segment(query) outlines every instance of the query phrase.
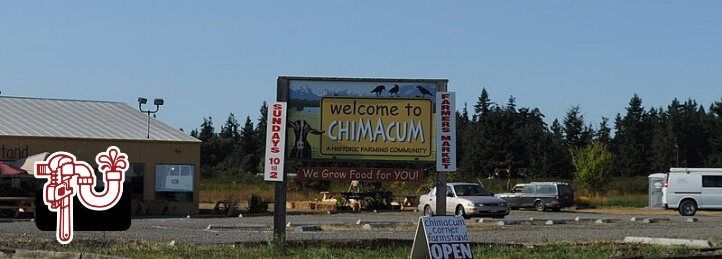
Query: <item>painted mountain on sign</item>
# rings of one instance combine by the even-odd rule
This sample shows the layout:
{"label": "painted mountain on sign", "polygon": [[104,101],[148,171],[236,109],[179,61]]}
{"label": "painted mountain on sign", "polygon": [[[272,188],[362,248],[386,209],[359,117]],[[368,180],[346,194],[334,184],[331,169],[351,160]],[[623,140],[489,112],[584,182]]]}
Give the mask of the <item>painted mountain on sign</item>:
{"label": "painted mountain on sign", "polygon": [[320,100],[320,96],[314,93],[312,89],[309,86],[305,85],[297,89],[290,89],[289,96],[290,99],[303,100],[307,100],[316,101]]}

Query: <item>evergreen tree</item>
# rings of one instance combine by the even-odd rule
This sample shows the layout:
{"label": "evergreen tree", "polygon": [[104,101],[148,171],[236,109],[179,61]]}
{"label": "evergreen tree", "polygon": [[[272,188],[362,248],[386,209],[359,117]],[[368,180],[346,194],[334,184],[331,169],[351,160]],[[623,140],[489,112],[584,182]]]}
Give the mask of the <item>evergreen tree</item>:
{"label": "evergreen tree", "polygon": [[259,162],[256,169],[260,172],[265,170],[264,165],[266,164],[262,161],[265,159],[266,145],[267,137],[266,139],[267,132],[268,110],[268,106],[266,101],[264,101],[259,111],[259,116],[257,120],[257,125],[254,133],[256,137],[257,141],[257,149],[255,152],[256,157],[258,158]]}
{"label": "evergreen tree", "polygon": [[225,124],[221,127],[221,131],[218,135],[217,145],[218,153],[217,158],[219,162],[215,167],[215,171],[222,171],[228,173],[233,174],[234,168],[233,159],[229,159],[229,157],[234,155],[233,153],[240,141],[240,135],[238,131],[239,125],[233,113],[231,113],[227,119]]}
{"label": "evergreen tree", "polygon": [[225,124],[221,127],[221,131],[219,135],[222,139],[227,139],[231,140],[231,142],[235,143],[239,141],[240,139],[240,135],[238,131],[238,129],[240,125],[236,119],[234,113],[230,113],[229,117],[227,119]]}
{"label": "evergreen tree", "polygon": [[259,148],[257,152],[258,156],[265,156],[265,151],[266,135],[268,116],[268,104],[264,101],[259,111],[259,116],[257,120],[257,125],[255,129],[255,134],[257,138]]}
{"label": "evergreen tree", "polygon": [[220,144],[214,129],[212,121],[212,117],[207,118],[209,119],[203,118],[204,121],[201,125],[201,129],[199,134],[197,138],[202,141],[201,148],[200,161],[201,165],[201,175],[205,177],[211,177],[215,175],[215,166],[222,161],[218,159],[219,156]]}
{"label": "evergreen tree", "polygon": [[650,159],[651,163],[651,168],[650,172],[667,172],[669,168],[675,166],[675,154],[676,146],[672,132],[669,125],[669,114],[676,113],[678,103],[675,101],[669,108],[669,112],[665,112],[661,109],[656,109],[652,108],[649,113],[649,117],[652,122],[652,140],[651,144],[652,150]]}
{"label": "evergreen tree", "polygon": [[474,121],[478,120],[482,120],[489,112],[492,104],[488,93],[486,89],[487,88],[483,88],[481,94],[478,99],[477,104],[473,107],[475,108],[473,118]]}
{"label": "evergreen tree", "polygon": [[241,142],[239,146],[239,155],[243,156],[240,166],[241,172],[256,173],[260,158],[257,153],[259,149],[258,145],[258,141],[255,129],[250,117],[247,117],[246,121],[242,129],[241,134]]}
{"label": "evergreen tree", "polygon": [[637,176],[648,175],[651,168],[650,158],[651,142],[651,130],[647,120],[647,115],[642,105],[642,100],[636,93],[629,102],[629,106],[626,108],[627,114],[622,118],[617,116],[616,134],[614,140],[618,153],[615,153],[615,168],[614,172],[618,172],[621,176]]}
{"label": "evergreen tree", "polygon": [[558,119],[555,119],[550,127],[550,144],[546,147],[544,160],[545,168],[547,168],[547,173],[542,176],[556,179],[572,179],[574,170],[571,160],[569,149],[565,143],[564,130]]}
{"label": "evergreen tree", "polygon": [[710,151],[709,140],[709,136],[705,130],[703,123],[706,113],[703,108],[697,105],[696,101],[690,99],[682,104],[681,107],[678,120],[672,122],[673,131],[679,146],[680,166],[685,167],[703,167],[706,156]]}
{"label": "evergreen tree", "polygon": [[215,129],[212,122],[212,117],[207,118],[209,119],[203,118],[203,122],[204,121],[201,125],[201,130],[199,134],[198,135],[198,139],[204,142],[205,142],[216,136]]}
{"label": "evergreen tree", "polygon": [[608,120],[610,120],[606,117],[602,117],[602,121],[600,122],[599,129],[597,132],[595,139],[597,141],[599,141],[604,144],[608,146],[611,144],[611,128],[609,128],[608,124]]}
{"label": "evergreen tree", "polygon": [[544,158],[548,152],[546,146],[551,144],[551,138],[547,131],[547,127],[543,120],[544,115],[536,108],[530,110],[529,108],[519,108],[516,121],[518,122],[515,132],[517,140],[520,144],[518,153],[522,156],[518,159],[524,162],[519,162],[518,175],[521,177],[540,175],[549,175],[553,173],[554,169],[548,167]]}
{"label": "evergreen tree", "polygon": [[708,141],[710,145],[710,152],[707,157],[706,167],[722,168],[722,100],[713,103],[710,107],[706,125],[707,131],[709,133],[709,137]]}
{"label": "evergreen tree", "polygon": [[585,127],[583,115],[580,115],[580,106],[574,106],[569,109],[566,116],[564,120],[564,125],[565,141],[566,145],[570,148],[583,147],[591,143],[591,139],[592,133],[589,126]]}
{"label": "evergreen tree", "polygon": [[557,120],[559,119],[555,119],[550,127],[552,138],[556,141],[563,142],[564,140],[564,135],[563,130],[559,121]]}
{"label": "evergreen tree", "polygon": [[457,146],[459,146],[461,151],[460,155],[461,159],[459,162],[458,166],[461,170],[460,171],[471,175],[485,177],[490,177],[489,171],[485,171],[482,165],[482,160],[484,159],[482,151],[482,137],[480,137],[482,128],[481,123],[477,121],[471,121],[466,127],[460,128],[457,132],[457,136],[459,136],[459,142],[457,142]]}
{"label": "evergreen tree", "polygon": [[465,162],[465,146],[464,148],[465,141],[469,141],[463,133],[471,126],[468,114],[467,104],[465,103],[462,111],[456,111],[456,148],[457,170],[467,174],[474,171],[464,171],[462,166]]}

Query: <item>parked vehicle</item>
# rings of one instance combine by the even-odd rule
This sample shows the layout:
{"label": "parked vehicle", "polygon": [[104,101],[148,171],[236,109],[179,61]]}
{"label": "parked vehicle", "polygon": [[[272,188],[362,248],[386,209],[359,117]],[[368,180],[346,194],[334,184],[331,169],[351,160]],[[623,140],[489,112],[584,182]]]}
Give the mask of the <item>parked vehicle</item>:
{"label": "parked vehicle", "polygon": [[[455,182],[451,183],[447,183],[446,194],[446,212],[454,212],[454,215],[462,216],[467,219],[473,217],[482,217],[503,218],[509,214],[510,210],[506,201],[493,196],[493,193],[489,193],[484,187],[476,183],[468,183]],[[420,195],[418,209],[423,212],[425,216],[431,216],[435,215],[437,211],[436,204],[436,188],[433,188],[429,193]]]}
{"label": "parked vehicle", "polygon": [[159,175],[163,175],[165,177],[164,184],[161,188],[156,187],[156,191],[174,191],[176,192],[181,191],[185,191],[189,192],[193,190],[193,168],[189,165],[161,165],[156,168],[162,169],[163,174],[159,173]]}
{"label": "parked vehicle", "polygon": [[668,172],[662,190],[662,201],[664,208],[678,210],[681,216],[692,216],[696,214],[697,210],[718,209],[722,209],[722,168],[670,168],[670,172]]}
{"label": "parked vehicle", "polygon": [[511,209],[526,208],[534,208],[538,211],[544,211],[547,209],[557,212],[564,208],[575,206],[574,193],[573,188],[568,183],[560,182],[533,182],[529,183],[516,184],[508,193],[500,193],[495,196],[507,201]]}

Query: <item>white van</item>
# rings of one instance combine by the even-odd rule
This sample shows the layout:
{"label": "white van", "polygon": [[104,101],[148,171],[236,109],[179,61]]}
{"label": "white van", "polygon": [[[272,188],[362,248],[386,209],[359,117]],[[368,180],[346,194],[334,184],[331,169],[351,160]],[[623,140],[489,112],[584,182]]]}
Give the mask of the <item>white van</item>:
{"label": "white van", "polygon": [[686,216],[694,216],[697,210],[707,210],[722,209],[722,168],[670,168],[670,173],[668,171],[662,191],[662,201],[664,208],[678,210],[681,215]]}
{"label": "white van", "polygon": [[164,177],[164,181],[159,181],[156,183],[163,183],[163,186],[156,186],[156,191],[184,192],[193,192],[193,178],[194,176],[193,167],[189,165],[157,165],[157,176]]}

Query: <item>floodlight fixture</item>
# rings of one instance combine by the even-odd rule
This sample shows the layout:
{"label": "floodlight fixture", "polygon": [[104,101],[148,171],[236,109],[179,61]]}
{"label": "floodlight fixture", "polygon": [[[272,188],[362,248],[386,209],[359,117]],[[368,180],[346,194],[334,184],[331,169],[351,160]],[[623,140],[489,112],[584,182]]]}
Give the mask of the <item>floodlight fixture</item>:
{"label": "floodlight fixture", "polygon": [[154,111],[148,110],[144,110],[142,109],[142,105],[147,103],[148,99],[143,97],[139,97],[138,100],[139,106],[139,110],[142,112],[147,113],[148,117],[147,124],[147,137],[149,140],[150,136],[150,114],[158,112],[160,106],[164,104],[164,100],[161,98],[155,98],[154,101],[154,105],[156,105],[156,109]]}

